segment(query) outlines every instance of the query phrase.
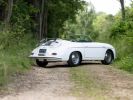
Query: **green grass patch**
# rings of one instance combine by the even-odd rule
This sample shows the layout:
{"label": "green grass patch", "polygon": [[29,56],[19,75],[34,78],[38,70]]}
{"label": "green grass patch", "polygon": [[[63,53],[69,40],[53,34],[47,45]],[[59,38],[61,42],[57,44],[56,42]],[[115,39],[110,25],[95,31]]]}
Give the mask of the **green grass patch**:
{"label": "green grass patch", "polygon": [[122,57],[120,60],[116,61],[115,66],[119,66],[117,67],[123,70],[127,71],[131,73],[133,73],[133,55],[127,55],[129,56]]}
{"label": "green grass patch", "polygon": [[104,94],[106,93],[106,86],[102,83],[99,81],[97,79],[94,75],[93,77],[94,73],[90,72],[89,73],[89,69],[87,70],[86,68],[82,67],[75,67],[70,69],[71,77],[72,81],[74,82],[75,86],[73,90],[73,94],[80,97],[85,97],[94,98],[96,100],[103,100],[107,98]]}
{"label": "green grass patch", "polygon": [[32,62],[28,56],[29,56],[31,51],[35,46],[36,41],[34,40],[32,36],[28,35],[27,35],[23,37],[16,43],[11,44],[13,43],[11,43],[9,47],[1,49],[0,50],[0,87],[6,86],[8,83],[10,79],[10,76],[16,73],[22,73],[30,69],[31,68],[31,64]]}

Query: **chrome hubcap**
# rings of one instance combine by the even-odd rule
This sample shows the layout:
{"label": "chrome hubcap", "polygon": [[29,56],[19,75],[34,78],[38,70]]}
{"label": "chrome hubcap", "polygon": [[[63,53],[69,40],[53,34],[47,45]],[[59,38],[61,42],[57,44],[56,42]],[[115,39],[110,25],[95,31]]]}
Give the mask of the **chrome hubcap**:
{"label": "chrome hubcap", "polygon": [[72,56],[72,61],[74,64],[78,64],[80,59],[79,60],[79,56],[78,53],[73,53]]}
{"label": "chrome hubcap", "polygon": [[105,60],[109,63],[110,61],[111,63],[112,57],[111,53],[106,53],[105,58]]}

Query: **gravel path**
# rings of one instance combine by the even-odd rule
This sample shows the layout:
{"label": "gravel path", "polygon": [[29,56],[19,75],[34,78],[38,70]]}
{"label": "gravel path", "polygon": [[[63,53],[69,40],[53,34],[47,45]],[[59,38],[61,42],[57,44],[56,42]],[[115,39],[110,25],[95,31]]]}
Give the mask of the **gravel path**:
{"label": "gravel path", "polygon": [[2,98],[0,98],[0,100],[63,100],[75,100],[75,97],[71,96],[71,89],[73,85],[70,81],[69,78],[69,69],[62,64],[63,63],[59,64],[59,62],[56,67],[56,63],[48,65],[48,68],[34,67],[33,68],[31,71],[23,75],[18,75],[14,76],[16,77],[15,81],[11,84],[10,83],[8,87],[9,92],[8,95]]}
{"label": "gravel path", "polygon": [[96,64],[95,65],[91,64],[92,65],[88,66],[85,65],[81,67],[85,67],[86,71],[87,69],[90,74],[91,72],[91,74],[95,79],[97,82],[102,83],[106,86],[108,90],[107,91],[105,95],[109,97],[110,98],[112,99],[110,100],[133,100],[133,75],[128,73],[128,72],[123,71],[118,69],[116,69],[113,67],[108,65]]}
{"label": "gravel path", "polygon": [[[48,66],[48,68],[33,67],[31,71],[26,73],[27,74],[16,74],[13,78],[14,82],[8,85],[8,92],[5,96],[1,97],[0,96],[0,100],[75,100],[79,99],[84,100],[81,96],[81,98],[74,97],[71,92],[74,87],[74,83],[72,81],[71,83],[70,76],[71,74],[69,70],[70,68],[65,65],[62,63],[53,63]],[[108,91],[105,95],[112,98],[112,100],[133,100],[133,75],[127,73],[123,71],[118,70],[110,66],[99,64],[83,64],[82,66],[81,64],[80,68],[85,68],[88,73],[89,73],[94,77],[97,82],[101,82],[105,84],[108,88]],[[89,100],[91,99],[87,98],[85,99]],[[75,67],[78,68],[79,68],[79,67]]]}

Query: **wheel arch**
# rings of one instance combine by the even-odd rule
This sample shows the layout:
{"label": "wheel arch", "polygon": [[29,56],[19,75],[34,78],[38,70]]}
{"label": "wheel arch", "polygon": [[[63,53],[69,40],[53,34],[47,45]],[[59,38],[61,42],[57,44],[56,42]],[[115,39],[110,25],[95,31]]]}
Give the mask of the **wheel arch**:
{"label": "wheel arch", "polygon": [[74,52],[78,52],[80,54],[81,58],[81,61],[83,59],[83,55],[82,55],[81,51],[72,51],[69,56]]}
{"label": "wheel arch", "polygon": [[115,57],[114,53],[112,49],[107,49],[106,52],[109,51],[112,53],[113,59],[115,59]]}
{"label": "wheel arch", "polygon": [[[77,66],[81,64],[82,60],[82,53],[79,51],[75,51],[77,50],[73,51],[72,51],[69,56],[69,60],[67,62],[69,66]],[[79,55],[78,62],[74,63],[72,59],[72,54],[75,53]]]}

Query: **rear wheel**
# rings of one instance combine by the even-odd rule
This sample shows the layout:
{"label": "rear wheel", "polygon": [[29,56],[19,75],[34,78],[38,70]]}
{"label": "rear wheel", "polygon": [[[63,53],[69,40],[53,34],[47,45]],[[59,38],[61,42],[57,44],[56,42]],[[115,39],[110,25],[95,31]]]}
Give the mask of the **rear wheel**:
{"label": "rear wheel", "polygon": [[113,59],[113,55],[112,51],[108,50],[107,49],[104,60],[100,61],[103,63],[101,64],[106,64],[107,65],[112,63]]}
{"label": "rear wheel", "polygon": [[48,62],[44,60],[45,61],[39,61],[37,58],[36,60],[36,64],[40,67],[47,67],[45,66],[49,63]]}
{"label": "rear wheel", "polygon": [[69,66],[76,66],[80,64],[82,59],[80,53],[78,52],[72,52],[69,58],[68,63]]}

